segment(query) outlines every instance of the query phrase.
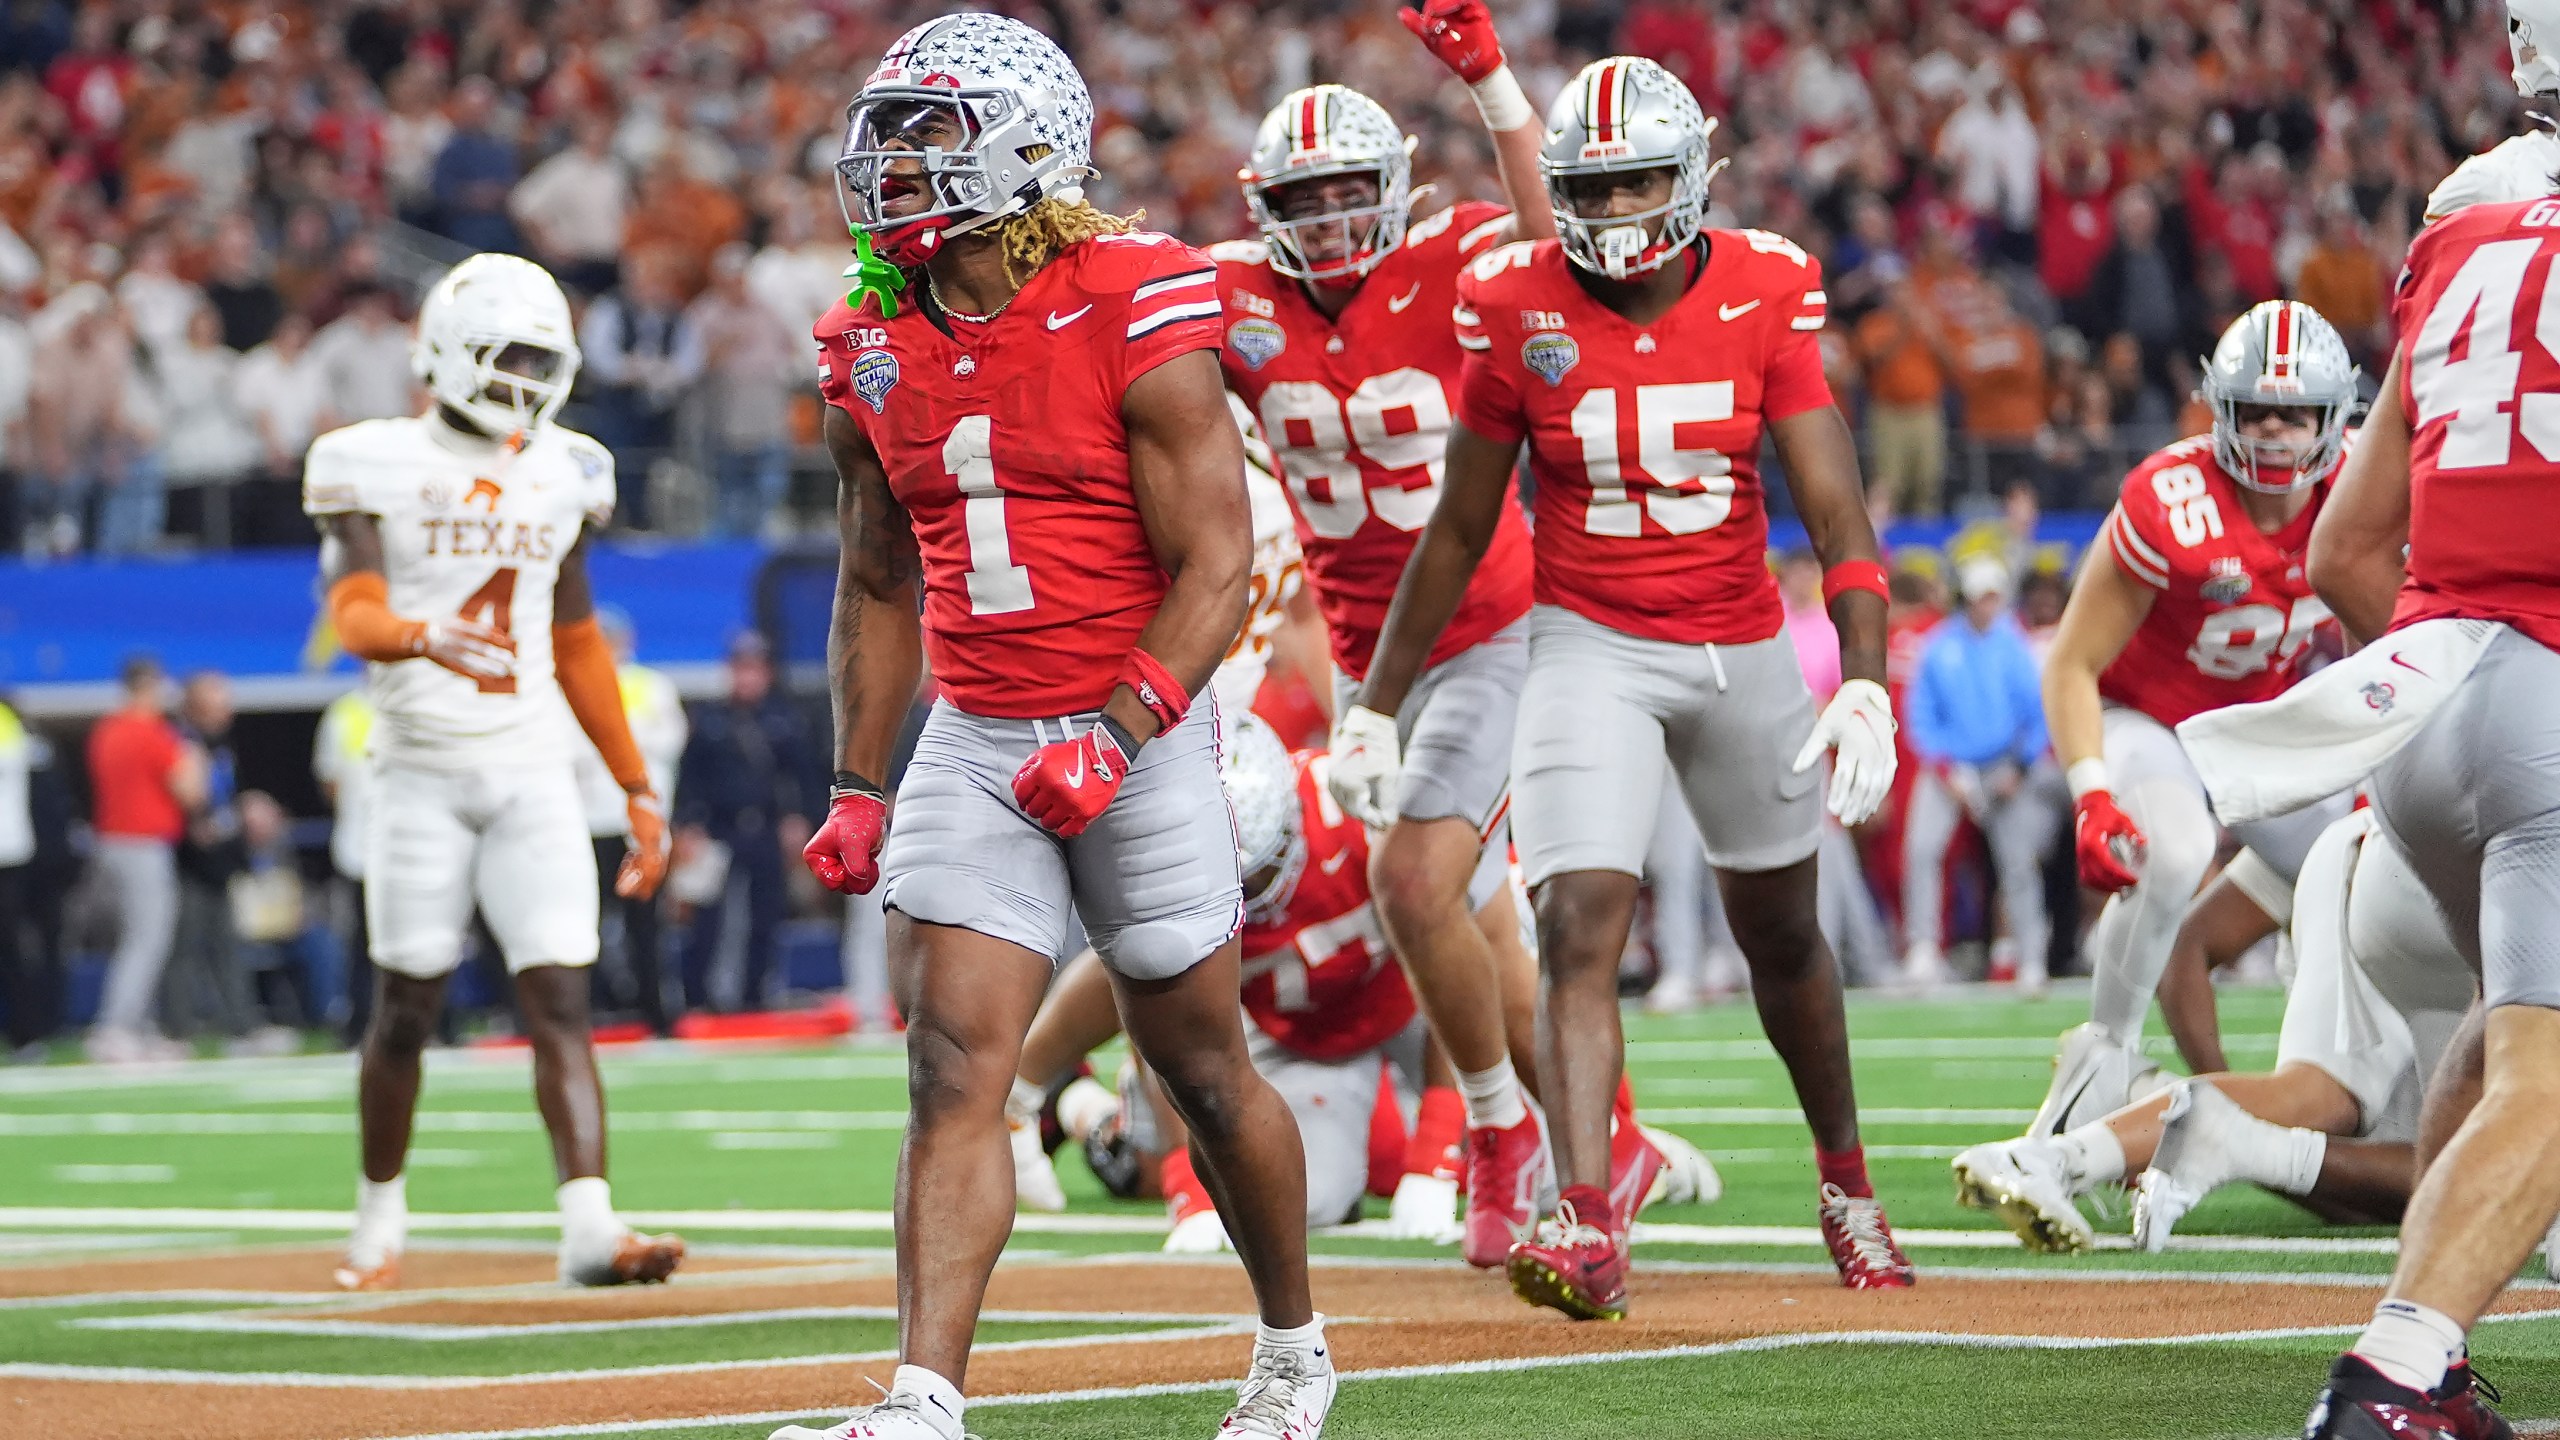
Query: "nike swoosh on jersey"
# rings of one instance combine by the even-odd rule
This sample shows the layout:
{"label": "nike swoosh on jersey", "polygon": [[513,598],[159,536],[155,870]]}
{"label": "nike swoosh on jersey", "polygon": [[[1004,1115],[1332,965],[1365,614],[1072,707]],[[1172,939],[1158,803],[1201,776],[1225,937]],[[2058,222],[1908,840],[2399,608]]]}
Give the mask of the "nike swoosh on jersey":
{"label": "nike swoosh on jersey", "polygon": [[1056,331],[1080,318],[1090,311],[1093,305],[1089,304],[1071,312],[1063,313],[1053,312],[1046,318],[1046,327],[1051,331]]}
{"label": "nike swoosh on jersey", "polygon": [[1342,851],[1334,854],[1319,862],[1319,867],[1322,872],[1328,875],[1336,873],[1348,859],[1348,851]]}
{"label": "nike swoosh on jersey", "polygon": [[1759,307],[1762,302],[1759,298],[1737,306],[1719,305],[1719,318],[1725,321],[1731,321]]}
{"label": "nike swoosh on jersey", "polygon": [[1420,289],[1418,280],[1403,296],[1390,298],[1387,303],[1391,313],[1402,313],[1417,298]]}

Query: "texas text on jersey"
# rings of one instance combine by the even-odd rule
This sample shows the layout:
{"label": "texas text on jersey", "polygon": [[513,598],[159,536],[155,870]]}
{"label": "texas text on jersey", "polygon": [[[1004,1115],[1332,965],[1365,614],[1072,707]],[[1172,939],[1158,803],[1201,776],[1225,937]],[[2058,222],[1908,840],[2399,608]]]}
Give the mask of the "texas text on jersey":
{"label": "texas text on jersey", "polygon": [[428,662],[370,665],[367,685],[379,713],[371,743],[375,753],[430,768],[466,768],[483,762],[538,763],[570,757],[574,728],[554,673],[551,651],[553,595],[561,561],[589,523],[609,524],[616,493],[612,458],[600,443],[555,424],[538,428],[520,452],[465,436],[433,418],[403,417],[364,421],[320,436],[305,457],[304,507],[309,515],[366,514],[378,517],[389,606],[398,615],[459,618],[507,632],[516,642],[514,675],[478,681]]}
{"label": "texas text on jersey", "polygon": [[1555,240],[1507,245],[1480,258],[1459,281],[1461,341],[1471,350],[1458,415],[1469,428],[1501,444],[1530,440],[1535,492],[1535,597],[1627,634],[1679,644],[1752,642],[1778,634],[1783,610],[1765,561],[1767,517],[1757,466],[1766,423],[1832,403],[1816,340],[1826,312],[1819,265],[1784,237],[1760,231],[1701,231],[1703,271],[1668,312],[1648,325],[1633,324],[1587,296]]}
{"label": "texas text on jersey", "polygon": [[2560,473],[2560,332],[2553,326],[2554,266],[2560,263],[2560,200],[2476,206],[2424,231],[2411,246],[2394,308],[2398,331],[2404,337],[2402,401],[2412,428],[2408,573],[2393,615],[2394,628],[2443,615],[2499,619],[2548,647],[2560,648],[2560,579],[2553,566],[2554,485]]}
{"label": "texas text on jersey", "polygon": [[2211,435],[2184,439],[2153,454],[2128,474],[2102,531],[2117,567],[2158,594],[2131,640],[2099,677],[2100,696],[2170,725],[2207,710],[2271,698],[2293,684],[2310,643],[2332,616],[2306,579],[2304,551],[2332,477],[2322,477],[2301,513],[2275,534],[2262,533],[2250,522],[2238,490],[2214,457]]}
{"label": "texas text on jersey", "polygon": [[1243,1006],[1259,1028],[1285,1048],[1314,1060],[1340,1060],[1377,1048],[1406,1027],[1416,1012],[1415,1001],[1370,900],[1367,832],[1333,802],[1319,770],[1327,761],[1321,751],[1293,755],[1306,847],[1303,869],[1276,915],[1249,908],[1241,936],[1244,963]]}
{"label": "texas text on jersey", "polygon": [[1206,255],[1162,234],[1137,232],[1092,238],[1066,249],[989,322],[948,319],[949,334],[916,303],[887,321],[837,305],[817,325],[822,396],[853,419],[881,458],[893,493],[910,515],[924,567],[924,629],[931,669],[946,694],[965,711],[992,717],[1037,718],[1096,710],[1110,695],[1124,656],[1154,613],[1168,585],[1149,545],[1132,490],[1121,402],[1129,385],[1152,368],[1191,351],[1218,348],[1220,332],[1214,270]]}
{"label": "texas text on jersey", "polygon": [[[1252,408],[1279,457],[1296,514],[1308,578],[1327,623],[1335,660],[1350,677],[1363,676],[1407,559],[1436,503],[1444,462],[1445,439],[1464,357],[1449,323],[1457,276],[1508,225],[1508,212],[1484,202],[1466,202],[1416,223],[1367,277],[1337,319],[1327,319],[1295,281],[1272,270],[1263,241],[1231,241],[1214,248],[1228,323],[1223,361],[1228,385]],[[1517,507],[1507,507],[1489,550],[1430,658],[1435,664],[1484,640],[1525,615],[1529,601],[1527,534]]]}

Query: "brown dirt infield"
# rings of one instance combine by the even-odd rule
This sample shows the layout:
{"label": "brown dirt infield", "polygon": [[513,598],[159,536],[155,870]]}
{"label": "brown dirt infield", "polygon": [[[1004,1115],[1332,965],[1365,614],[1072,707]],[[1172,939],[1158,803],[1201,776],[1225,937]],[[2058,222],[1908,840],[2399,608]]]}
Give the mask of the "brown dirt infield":
{"label": "brown dirt infield", "polygon": [[[1641,1272],[1633,1280],[1634,1319],[1615,1325],[1580,1325],[1519,1305],[1496,1277],[1445,1264],[1330,1266],[1319,1262],[1314,1278],[1318,1308],[1345,1321],[1332,1332],[1338,1361],[1347,1370],[1697,1345],[1779,1334],[1879,1330],[1989,1335],[2143,1338],[2356,1323],[2367,1317],[2378,1287],[2055,1278],[2030,1282],[1930,1272],[1916,1291],[1849,1293],[1812,1274]],[[746,1368],[531,1382],[501,1380],[431,1391],[0,1378],[0,1434],[167,1440],[330,1440],[842,1406],[871,1391],[861,1377],[888,1380],[892,1364],[814,1360]],[[893,1305],[889,1277],[733,1258],[730,1270],[690,1266],[674,1285],[633,1290],[437,1296],[352,1310],[296,1306],[291,1314],[380,1323],[534,1323],[825,1305]],[[1100,1295],[1139,1311],[1228,1316],[1250,1311],[1250,1292],[1234,1264],[1103,1260],[1009,1265],[999,1271],[987,1301],[991,1308],[1092,1312]],[[1163,1340],[1114,1335],[1085,1345],[981,1354],[968,1377],[972,1394],[1040,1393],[1152,1383],[1229,1380],[1243,1370],[1249,1342],[1241,1335]],[[177,1287],[280,1291],[308,1289],[312,1251],[296,1250],[195,1261],[104,1262],[0,1272],[0,1294],[53,1294]],[[549,1279],[545,1257],[425,1251],[412,1253],[411,1287],[496,1285]],[[2501,1310],[2560,1310],[2560,1291],[2512,1291]]]}

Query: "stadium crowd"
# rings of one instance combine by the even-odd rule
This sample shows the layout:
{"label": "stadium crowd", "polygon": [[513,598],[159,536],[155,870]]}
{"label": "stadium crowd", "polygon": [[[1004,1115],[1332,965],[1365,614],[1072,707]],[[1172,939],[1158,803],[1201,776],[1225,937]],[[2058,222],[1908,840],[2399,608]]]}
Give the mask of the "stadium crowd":
{"label": "stadium crowd", "polygon": [[[892,37],[935,6],[808,0],[570,0],[540,7],[458,1],[0,3],[0,530],[28,559],[312,541],[298,502],[301,451],[316,433],[356,419],[413,412],[406,320],[425,279],[471,249],[525,253],[560,274],[577,306],[585,364],[568,422],[614,447],[623,484],[619,528],[773,538],[813,526],[827,503],[807,361],[808,324],[841,289],[846,249],[830,171],[849,91]],[[2371,371],[2388,346],[2388,287],[2430,189],[2454,163],[2522,127],[2496,6],[2395,0],[1784,3],[1780,0],[1529,0],[1496,6],[1515,66],[1534,101],[1612,49],[1659,57],[1721,118],[1715,222],[1779,230],[1824,260],[1833,321],[1823,336],[1832,382],[1858,432],[1877,517],[1973,519],[1945,549],[1895,555],[1897,708],[1925,670],[1934,696],[1993,697],[2057,619],[2070,556],[2034,543],[2039,511],[2103,506],[2128,463],[2175,435],[2202,430],[2194,359],[2250,303],[2292,295],[2330,317]],[[1297,85],[1334,79],[1373,94],[1417,136],[1428,205],[1500,195],[1474,106],[1381,7],[1066,0],[1006,7],[1063,39],[1096,96],[1096,200],[1202,243],[1247,230],[1234,173],[1266,104]],[[2035,979],[2077,939],[2062,790],[2037,734],[1980,721],[1976,702],[1955,726],[1906,726],[1906,799],[1829,853],[1863,860],[1824,911],[1856,979],[1938,978],[1951,934],[1986,942],[1992,973]],[[1630,971],[1669,1005],[1739,980],[1678,817],[1666,817],[1646,946]],[[717,838],[745,903],[743,1000],[761,997],[775,916],[819,901],[781,886],[809,807],[745,802],[696,817],[695,851]],[[1815,573],[1786,587],[1805,655],[1828,645]],[[0,782],[0,885],[21,886],[14,805]],[[235,797],[226,824],[244,857],[276,820]],[[257,1030],[240,992],[203,973],[196,999]],[[672,996],[654,977],[625,1003],[663,1029]],[[172,793],[187,833],[221,805],[212,788]],[[144,1032],[149,995],[129,988],[114,1023]],[[272,994],[272,1014],[317,1020],[310,995]],[[718,705],[695,708],[694,734],[725,733]]]}

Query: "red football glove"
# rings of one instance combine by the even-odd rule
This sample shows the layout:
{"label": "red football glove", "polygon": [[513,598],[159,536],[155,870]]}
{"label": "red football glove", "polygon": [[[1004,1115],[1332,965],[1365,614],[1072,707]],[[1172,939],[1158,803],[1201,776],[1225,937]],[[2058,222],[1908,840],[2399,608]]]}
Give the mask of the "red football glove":
{"label": "red football glove", "polygon": [[1016,772],[1012,787],[1018,802],[1032,819],[1060,836],[1071,837],[1082,833],[1111,803],[1126,776],[1127,759],[1119,743],[1102,723],[1096,723],[1078,738],[1051,743],[1035,750]]}
{"label": "red football glove", "polygon": [[887,822],[886,798],[875,790],[837,790],[826,818],[803,850],[804,863],[825,888],[843,894],[868,894],[880,881],[878,858]]}
{"label": "red football glove", "polygon": [[1483,0],[1427,0],[1419,9],[1398,8],[1399,19],[1439,59],[1469,85],[1482,81],[1503,64],[1505,59],[1491,16]]}
{"label": "red football glove", "polygon": [[2118,807],[2109,790],[2092,788],[2077,800],[2074,833],[2079,881],[2088,888],[2113,893],[2132,887],[2139,879],[2132,866],[2140,862],[2147,842],[2135,822]]}

